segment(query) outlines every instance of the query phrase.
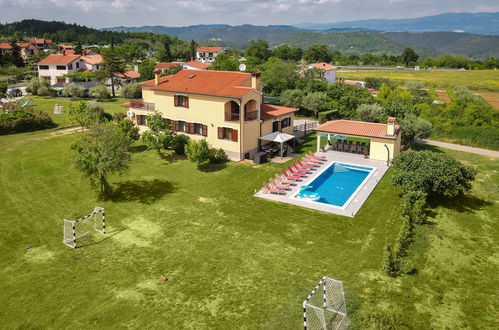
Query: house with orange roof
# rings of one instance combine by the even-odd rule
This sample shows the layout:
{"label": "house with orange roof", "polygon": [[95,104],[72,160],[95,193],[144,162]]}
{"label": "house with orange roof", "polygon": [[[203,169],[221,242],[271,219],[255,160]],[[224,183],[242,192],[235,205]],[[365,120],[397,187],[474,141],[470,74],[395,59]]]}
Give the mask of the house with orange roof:
{"label": "house with orange roof", "polygon": [[337,68],[334,66],[328,63],[322,62],[317,62],[319,63],[314,63],[310,64],[306,67],[311,68],[316,68],[320,69],[324,71],[324,77],[328,83],[335,83],[336,81],[336,74]]}
{"label": "house with orange roof", "polygon": [[[20,48],[20,54],[23,59],[24,59],[38,55],[38,48],[37,48],[33,45],[30,43],[26,43],[18,42],[16,43]],[[8,43],[0,43],[0,51],[2,55],[9,53],[12,48],[12,46]]]}
{"label": "house with orange roof", "polygon": [[215,59],[218,54],[220,54],[225,53],[225,49],[222,47],[207,47],[201,46],[196,49],[196,60],[197,62],[206,63],[212,63]]}
{"label": "house with orange roof", "polygon": [[263,86],[260,81],[260,71],[254,73],[184,69],[173,75],[160,77],[160,69],[155,69],[155,79],[140,83],[142,90],[142,99],[128,102],[122,105],[128,108],[128,117],[132,119],[142,132],[147,129],[147,117],[155,113],[160,113],[163,118],[170,123],[173,130],[180,134],[185,134],[194,139],[205,139],[212,147],[223,149],[232,160],[253,159],[265,142],[259,138],[277,131],[289,134],[293,133],[294,114],[298,109],[286,107],[264,104],[263,91]]}
{"label": "house with orange roof", "polygon": [[37,63],[38,73],[39,77],[50,80],[51,85],[59,83],[67,83],[71,81],[71,79],[65,75],[80,72],[94,72],[100,69],[99,65],[102,61],[102,55],[87,55],[83,56],[79,55],[52,54]]}
{"label": "house with orange roof", "polygon": [[156,63],[155,68],[155,69],[159,69],[163,73],[168,69],[176,66],[180,66],[184,69],[195,70],[206,70],[209,66],[209,64],[198,62],[192,61],[188,61],[190,62],[160,62]]}
{"label": "house with orange roof", "polygon": [[39,49],[43,49],[42,50],[50,48],[50,47],[52,44],[52,40],[48,39],[40,38],[35,38],[31,40],[30,40],[29,44],[30,43]]}

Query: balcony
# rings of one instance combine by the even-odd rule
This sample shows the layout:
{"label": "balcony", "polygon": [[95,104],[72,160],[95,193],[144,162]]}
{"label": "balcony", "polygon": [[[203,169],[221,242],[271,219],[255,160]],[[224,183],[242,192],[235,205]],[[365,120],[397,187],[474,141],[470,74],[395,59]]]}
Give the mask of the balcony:
{"label": "balcony", "polygon": [[143,100],[131,100],[130,102],[123,104],[123,106],[136,109],[151,111],[154,111],[155,109],[155,104],[153,103],[144,102]]}
{"label": "balcony", "polygon": [[246,112],[245,115],[245,121],[247,121],[256,120],[258,117],[258,111],[255,110],[255,111]]}

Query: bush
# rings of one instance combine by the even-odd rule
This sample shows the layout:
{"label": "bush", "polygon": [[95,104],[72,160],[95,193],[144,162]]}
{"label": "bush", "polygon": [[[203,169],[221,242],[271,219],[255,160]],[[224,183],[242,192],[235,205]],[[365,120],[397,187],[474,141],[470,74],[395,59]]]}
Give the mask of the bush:
{"label": "bush", "polygon": [[68,97],[79,98],[83,97],[84,91],[84,90],[83,86],[78,85],[74,83],[69,83],[67,84],[66,84],[63,90],[63,92],[64,96]]}
{"label": "bush", "polygon": [[41,78],[32,78],[26,88],[26,92],[31,93],[34,95],[40,95],[39,93],[39,89],[42,88],[42,92],[45,92],[44,86],[47,90],[47,94],[44,95],[48,95],[48,90],[50,86],[50,82],[48,80]]}
{"label": "bush", "polygon": [[362,121],[371,122],[380,122],[384,117],[384,110],[382,106],[378,104],[360,104],[356,110],[356,118]]}
{"label": "bush", "polygon": [[37,95],[42,96],[46,96],[50,95],[50,91],[48,87],[44,86],[40,86],[37,90]]}
{"label": "bush", "polygon": [[4,98],[6,95],[7,90],[8,86],[8,84],[6,83],[0,83],[0,98]]}
{"label": "bush", "polygon": [[470,144],[492,149],[499,150],[499,127],[487,127],[467,126],[462,127],[452,127],[450,131],[446,134],[450,137],[456,140],[460,143],[465,144]]}
{"label": "bush", "polygon": [[127,136],[130,140],[131,141],[136,141],[140,139],[139,129],[134,123],[131,119],[123,118],[121,119],[116,120],[118,128],[123,132],[125,136]]}
{"label": "bush", "polygon": [[18,110],[13,112],[5,113],[0,113],[0,135],[8,134],[12,133],[32,131],[42,129],[54,127],[55,125],[50,117],[47,113],[37,110]]}
{"label": "bush", "polygon": [[391,79],[385,78],[367,77],[363,80],[366,82],[366,87],[368,88],[372,88],[377,90],[384,84],[388,86],[392,86],[394,84],[389,80]]}
{"label": "bush", "polygon": [[127,84],[123,86],[122,92],[122,96],[129,99],[141,98],[142,96],[142,90],[139,84]]}
{"label": "bush", "polygon": [[327,111],[323,111],[319,113],[318,120],[321,124],[329,120],[334,118],[334,117],[337,112],[336,110],[331,110]]}
{"label": "bush", "polygon": [[190,139],[189,136],[183,134],[179,134],[175,136],[174,141],[173,143],[175,152],[179,155],[184,155],[185,153],[185,146],[189,143]]}
{"label": "bush", "polygon": [[221,149],[211,149],[211,153],[210,160],[212,163],[220,164],[224,163],[228,161],[228,157],[224,150],[220,148]]}
{"label": "bush", "polygon": [[424,223],[425,219],[424,209],[426,204],[426,194],[422,192],[418,191],[410,191],[403,194],[404,206],[403,215],[408,216],[413,224],[420,224]]}
{"label": "bush", "polygon": [[196,163],[198,168],[205,164],[207,164],[210,160],[211,153],[212,153],[209,145],[205,139],[202,139],[198,141],[194,140],[190,140],[185,147],[185,153],[187,157],[191,162]]}
{"label": "bush", "polygon": [[103,121],[106,117],[102,106],[96,102],[78,101],[80,102],[71,102],[69,109],[69,118],[72,123],[77,124],[83,127],[89,127],[91,123]]}
{"label": "bush", "polygon": [[110,94],[109,91],[105,85],[96,85],[90,89],[89,94],[92,97],[99,99],[106,99],[110,98]]}
{"label": "bush", "polygon": [[404,148],[408,148],[412,146],[412,145],[416,139],[422,139],[426,138],[430,136],[432,131],[432,124],[428,121],[424,119],[411,114],[410,114],[403,118],[400,122],[402,137],[402,143],[404,146]]}

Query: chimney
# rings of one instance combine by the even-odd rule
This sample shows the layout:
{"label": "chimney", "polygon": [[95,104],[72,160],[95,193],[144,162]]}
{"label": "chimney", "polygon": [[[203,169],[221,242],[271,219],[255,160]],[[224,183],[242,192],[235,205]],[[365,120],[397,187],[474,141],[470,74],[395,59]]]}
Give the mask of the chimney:
{"label": "chimney", "polygon": [[388,117],[387,130],[386,135],[389,136],[393,136],[395,132],[395,125],[396,117]]}
{"label": "chimney", "polygon": [[160,81],[160,74],[161,70],[160,69],[156,69],[154,70],[155,78],[155,85],[158,85]]}
{"label": "chimney", "polygon": [[260,78],[261,72],[259,71],[253,71],[251,74],[252,78],[251,79],[251,88],[258,90],[260,90]]}

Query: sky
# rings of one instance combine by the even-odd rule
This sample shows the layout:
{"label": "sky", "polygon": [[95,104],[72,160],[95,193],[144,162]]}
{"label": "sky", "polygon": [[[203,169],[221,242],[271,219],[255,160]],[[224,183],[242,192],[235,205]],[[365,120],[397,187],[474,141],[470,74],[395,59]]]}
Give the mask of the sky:
{"label": "sky", "polygon": [[152,25],[181,26],[201,24],[215,24],[292,25],[302,23],[328,23],[342,21],[382,18],[389,19],[422,17],[447,12],[499,12],[499,0],[334,0],[158,0],[0,0],[0,22],[5,23],[30,18],[49,20],[58,20],[97,28],[117,26],[135,26]]}

